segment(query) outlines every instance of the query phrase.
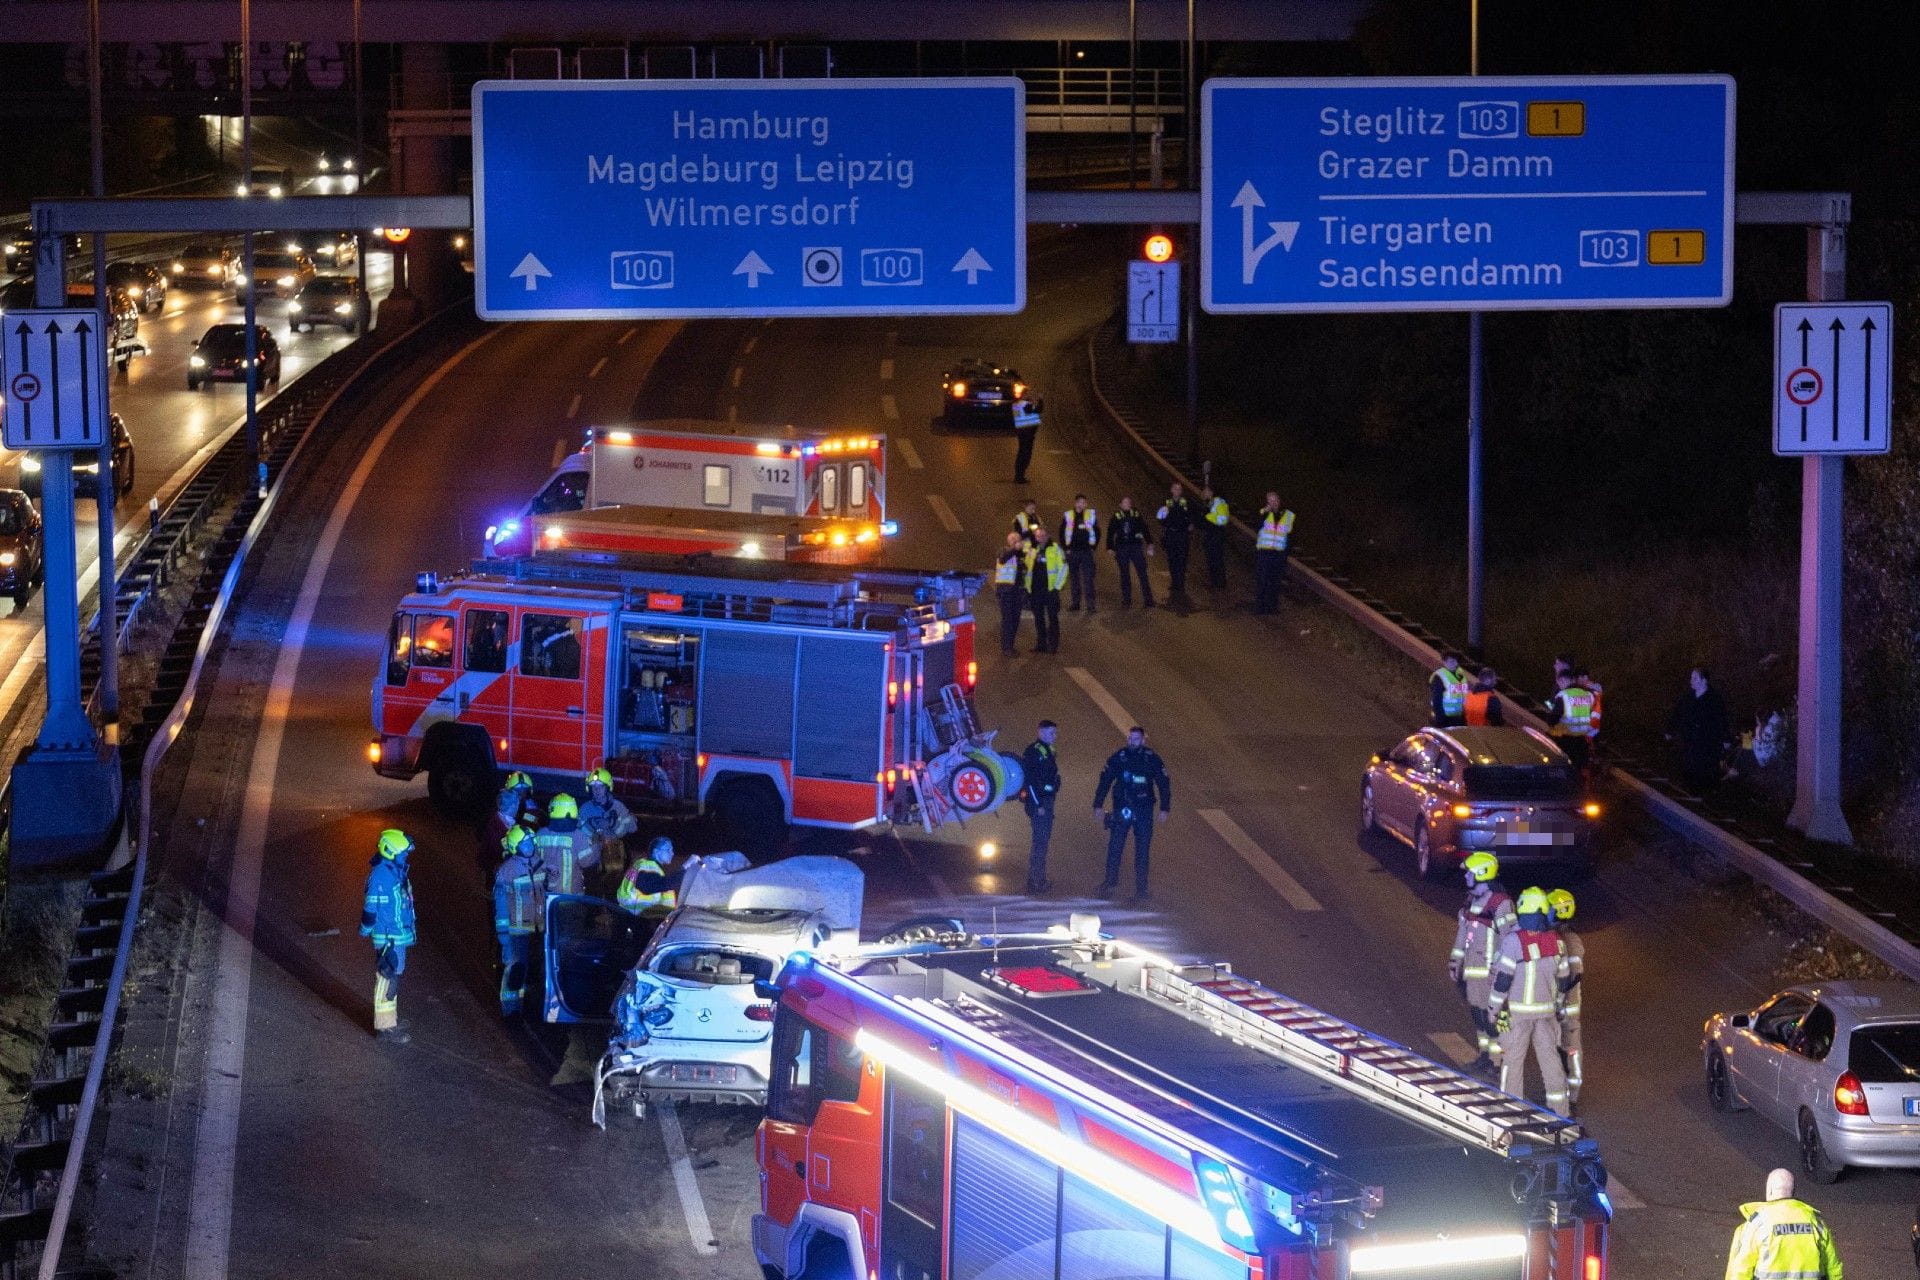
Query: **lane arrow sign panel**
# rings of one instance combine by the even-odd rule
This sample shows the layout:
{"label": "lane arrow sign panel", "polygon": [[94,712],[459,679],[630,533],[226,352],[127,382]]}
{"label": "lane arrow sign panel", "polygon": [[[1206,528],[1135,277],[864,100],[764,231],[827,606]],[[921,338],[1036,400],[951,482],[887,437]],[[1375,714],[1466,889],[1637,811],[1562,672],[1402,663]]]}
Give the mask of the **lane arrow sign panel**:
{"label": "lane arrow sign panel", "polygon": [[107,354],[99,332],[100,313],[88,308],[17,309],[6,312],[0,326],[0,388],[4,388],[4,443],[9,449],[95,449],[105,442]]}
{"label": "lane arrow sign panel", "polygon": [[1854,303],[1780,304],[1775,308],[1773,452],[1780,456],[1882,454],[1890,450],[1892,307],[1883,301]]}

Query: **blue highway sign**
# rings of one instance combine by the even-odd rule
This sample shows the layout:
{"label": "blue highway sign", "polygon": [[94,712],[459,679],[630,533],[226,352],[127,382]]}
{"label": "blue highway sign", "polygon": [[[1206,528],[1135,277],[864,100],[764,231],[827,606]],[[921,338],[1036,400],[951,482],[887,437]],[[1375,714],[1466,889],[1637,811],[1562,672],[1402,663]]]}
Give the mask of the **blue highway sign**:
{"label": "blue highway sign", "polygon": [[892,80],[481,82],[472,91],[477,312],[486,319],[595,319],[636,317],[885,315],[1019,312],[1025,303],[1024,89],[1016,78]]}
{"label": "blue highway sign", "polygon": [[1210,312],[1485,310],[1724,306],[1731,300],[1734,199],[1734,82],[1727,76],[1349,79],[1214,79],[1204,85],[1202,184],[1203,305]]}

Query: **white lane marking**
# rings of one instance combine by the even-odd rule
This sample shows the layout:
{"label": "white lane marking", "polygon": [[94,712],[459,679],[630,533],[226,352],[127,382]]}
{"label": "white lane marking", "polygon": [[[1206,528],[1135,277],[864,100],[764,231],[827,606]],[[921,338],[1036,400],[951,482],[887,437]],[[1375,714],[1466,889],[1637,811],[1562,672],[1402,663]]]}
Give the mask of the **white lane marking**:
{"label": "white lane marking", "polygon": [[880,361],[880,380],[889,381],[894,378],[894,359],[886,358]]}
{"label": "white lane marking", "polygon": [[895,441],[910,468],[917,470],[924,468],[924,463],[917,450],[910,440],[902,438]]}
{"label": "white lane marking", "polygon": [[738,420],[738,405],[737,404],[730,404],[728,408],[728,420],[729,424],[737,424]]}
{"label": "white lane marking", "polygon": [[23,646],[12,670],[0,686],[0,709],[12,707],[21,695],[28,683],[39,671],[45,659],[45,630],[43,624],[37,627],[27,643]]}
{"label": "white lane marking", "polygon": [[734,390],[740,387],[744,371],[744,366],[737,365],[732,368],[730,379],[730,385]]}
{"label": "white lane marking", "polygon": [[944,528],[949,532],[961,532],[963,527],[951,508],[940,494],[929,494],[927,499]]}
{"label": "white lane marking", "polygon": [[1133,725],[1138,723],[1117,700],[1087,669],[1080,667],[1067,667],[1067,674],[1122,734],[1128,733]]}
{"label": "white lane marking", "polygon": [[590,379],[596,378],[602,371],[609,362],[609,358],[602,356],[595,364],[586,376]]}
{"label": "white lane marking", "polygon": [[1450,1031],[1428,1032],[1428,1037],[1455,1065],[1464,1066],[1474,1061],[1478,1056],[1477,1049],[1456,1032]]}
{"label": "white lane marking", "polygon": [[1296,911],[1313,912],[1322,910],[1321,904],[1266,851],[1251,838],[1228,813],[1216,808],[1198,809],[1197,814],[1258,874]]}
{"label": "white lane marking", "polygon": [[197,1123],[184,1274],[190,1280],[226,1280],[228,1267],[255,927],[267,826],[300,660],[330,564],[348,520],[387,445],[414,410],[448,373],[499,330],[472,341],[421,383],[382,428],[366,450],[341,493],[315,547],[277,655],[247,777],[242,813],[236,835],[214,985],[203,1110]]}
{"label": "white lane marking", "polygon": [[760,336],[756,334],[749,337],[742,348],[742,355],[751,354],[757,345]]}
{"label": "white lane marking", "polygon": [[629,327],[621,336],[617,341],[616,345],[624,345],[637,334],[637,327]]}
{"label": "white lane marking", "polygon": [[577,414],[582,402],[582,395],[576,392],[571,399],[566,414],[567,419],[573,419]]}
{"label": "white lane marking", "polygon": [[1648,1207],[1647,1202],[1633,1192],[1609,1170],[1607,1184],[1607,1192],[1616,1209],[1644,1209]]}
{"label": "white lane marking", "polygon": [[673,1103],[665,1102],[657,1105],[664,1145],[669,1158],[676,1190],[696,1253],[709,1256],[717,1253],[711,1226],[691,1163],[684,1137]]}
{"label": "white lane marking", "polygon": [[889,421],[898,421],[898,408],[896,396],[890,394],[882,394],[881,402],[883,417]]}

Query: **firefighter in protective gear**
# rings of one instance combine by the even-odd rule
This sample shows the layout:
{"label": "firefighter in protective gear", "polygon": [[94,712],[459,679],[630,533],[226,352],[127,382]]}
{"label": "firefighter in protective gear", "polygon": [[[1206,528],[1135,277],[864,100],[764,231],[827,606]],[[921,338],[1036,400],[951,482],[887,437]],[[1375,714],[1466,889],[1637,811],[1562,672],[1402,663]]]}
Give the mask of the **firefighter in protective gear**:
{"label": "firefighter in protective gear", "polygon": [[1590,726],[1595,697],[1593,693],[1577,684],[1578,671],[1569,671],[1556,677],[1557,691],[1547,703],[1545,718],[1551,735],[1573,764],[1584,770],[1590,755]]}
{"label": "firefighter in protective gear", "polygon": [[559,793],[549,803],[548,820],[536,836],[546,871],[546,890],[549,895],[580,894],[586,892],[585,873],[599,866],[599,851],[593,835],[580,823],[578,803],[568,793]]}
{"label": "firefighter in protective gear", "polygon": [[588,799],[578,807],[580,822],[594,837],[599,847],[602,868],[609,877],[617,877],[626,865],[624,838],[637,831],[637,822],[626,805],[612,794],[612,774],[603,766],[591,770],[584,778]]}
{"label": "firefighter in protective gear", "polygon": [[1492,972],[1500,938],[1513,929],[1515,920],[1512,901],[1498,881],[1499,863],[1489,852],[1470,853],[1461,865],[1468,895],[1457,916],[1456,937],[1449,957],[1448,974],[1470,1009],[1479,1055],[1472,1067],[1480,1071],[1498,1064],[1500,1050],[1488,1010],[1492,989]]}
{"label": "firefighter in protective gear", "polygon": [[1794,1179],[1787,1169],[1775,1169],[1769,1175],[1765,1202],[1748,1202],[1739,1206],[1743,1221],[1734,1233],[1724,1280],[1843,1280],[1842,1264],[1831,1234],[1818,1210],[1794,1197]]}
{"label": "firefighter in protective gear", "polygon": [[1025,564],[1025,541],[1019,532],[1011,531],[1006,536],[1005,545],[997,558],[994,576],[996,599],[1000,617],[1001,647],[1004,656],[1014,656],[1017,636],[1025,602],[1021,579]]}
{"label": "firefighter in protective gear", "polygon": [[371,940],[376,949],[376,978],[374,992],[373,1024],[376,1036],[404,1043],[407,1038],[398,1026],[397,997],[407,949],[417,940],[414,899],[408,874],[408,860],[415,844],[398,828],[382,831],[366,882],[359,933]]}
{"label": "firefighter in protective gear", "polygon": [[493,893],[496,934],[500,944],[503,967],[499,996],[502,1014],[509,1017],[519,1013],[525,996],[528,968],[533,949],[533,939],[543,930],[545,901],[545,871],[534,831],[516,824],[502,840],[503,859],[495,875]]}
{"label": "firefighter in protective gear", "polygon": [[669,870],[676,857],[672,841],[663,835],[653,840],[648,854],[634,862],[620,882],[616,896],[617,904],[631,913],[663,915],[677,906],[677,894],[674,887],[666,887],[669,881],[676,887],[683,873],[670,875]]}
{"label": "firefighter in protective gear", "polygon": [[1495,961],[1493,989],[1488,1006],[1499,1034],[1502,1052],[1500,1088],[1517,1097],[1525,1097],[1526,1066],[1529,1053],[1536,1059],[1542,1079],[1547,1107],[1560,1115],[1569,1115],[1567,1083],[1560,1059],[1558,1006],[1570,966],[1558,932],[1554,932],[1546,892],[1536,887],[1523,890],[1514,904],[1518,927],[1501,938]]}
{"label": "firefighter in protective gear", "polygon": [[1160,756],[1145,745],[1145,730],[1135,725],[1129,731],[1126,745],[1111,755],[1100,776],[1092,807],[1097,820],[1110,791],[1114,799],[1114,809],[1104,817],[1109,831],[1105,877],[1098,891],[1104,895],[1117,889],[1121,861],[1129,832],[1134,836],[1136,896],[1143,898],[1149,896],[1149,855],[1153,833],[1155,800],[1157,796],[1159,821],[1165,821],[1170,812],[1171,784]]}
{"label": "firefighter in protective gear", "polygon": [[490,817],[483,854],[491,861],[491,856],[509,829],[517,825],[532,828],[538,821],[538,812],[532,799],[533,784],[529,774],[517,770],[510,773],[497,797],[495,810]]}
{"label": "firefighter in protective gear", "polygon": [[1096,551],[1100,537],[1097,511],[1088,505],[1087,497],[1084,493],[1075,495],[1073,506],[1062,515],[1059,541],[1064,551],[1068,567],[1071,592],[1069,611],[1081,610],[1083,595],[1087,613],[1097,612],[1094,588],[1096,573]]}
{"label": "firefighter in protective gear", "polygon": [[1550,913],[1568,959],[1569,974],[1563,988],[1560,1004],[1560,1047],[1568,1085],[1569,1115],[1577,1106],[1583,1081],[1584,1060],[1581,1031],[1581,1003],[1584,966],[1584,943],[1571,927],[1576,907],[1574,895],[1563,887],[1548,893]]}
{"label": "firefighter in protective gear", "polygon": [[1037,526],[1025,556],[1024,586],[1031,605],[1036,627],[1035,653],[1057,653],[1059,641],[1060,590],[1066,585],[1067,571],[1066,561],[1058,545],[1052,542],[1044,526]]}
{"label": "firefighter in protective gear", "polygon": [[1226,588],[1225,549],[1227,528],[1230,522],[1230,509],[1224,498],[1216,496],[1210,486],[1203,486],[1200,494],[1202,546],[1211,589]]}
{"label": "firefighter in protective gear", "polygon": [[1286,576],[1290,539],[1295,523],[1295,512],[1282,508],[1277,491],[1269,491],[1265,497],[1265,503],[1257,515],[1256,536],[1256,596],[1255,613],[1270,614],[1278,611],[1281,588]]}
{"label": "firefighter in protective gear", "polygon": [[1467,695],[1469,691],[1469,679],[1462,669],[1462,656],[1457,652],[1449,651],[1443,654],[1441,665],[1430,675],[1429,690],[1431,725],[1435,727],[1459,726],[1463,723]]}

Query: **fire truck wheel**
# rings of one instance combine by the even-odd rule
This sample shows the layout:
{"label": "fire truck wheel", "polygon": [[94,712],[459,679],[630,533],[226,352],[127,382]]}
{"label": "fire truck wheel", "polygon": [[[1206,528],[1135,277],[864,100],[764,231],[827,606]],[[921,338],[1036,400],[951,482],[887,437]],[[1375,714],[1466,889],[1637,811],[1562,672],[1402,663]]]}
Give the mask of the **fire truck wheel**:
{"label": "fire truck wheel", "polygon": [[782,844],[786,836],[784,809],[777,793],[767,779],[756,777],[736,777],[720,783],[709,796],[709,809],[717,818],[729,842],[750,855],[771,853]]}
{"label": "fire truck wheel", "polygon": [[466,817],[481,811],[490,801],[492,794],[492,770],[485,759],[476,752],[451,752],[429,771],[428,788],[430,799],[444,815],[451,817]]}
{"label": "fire truck wheel", "polygon": [[793,1280],[852,1280],[852,1268],[845,1243],[836,1238],[822,1236],[809,1243],[802,1271]]}
{"label": "fire truck wheel", "polygon": [[971,759],[952,773],[949,786],[954,803],[959,809],[970,814],[984,812],[993,805],[997,791],[996,779],[986,766],[977,760]]}

